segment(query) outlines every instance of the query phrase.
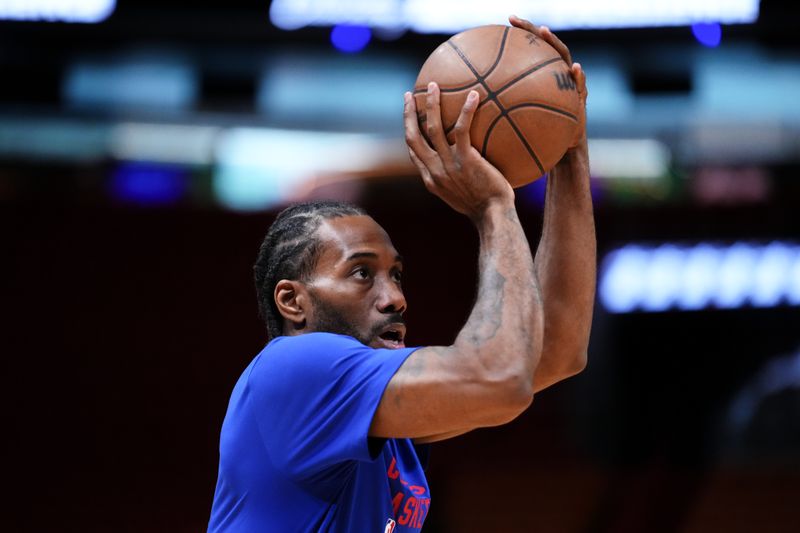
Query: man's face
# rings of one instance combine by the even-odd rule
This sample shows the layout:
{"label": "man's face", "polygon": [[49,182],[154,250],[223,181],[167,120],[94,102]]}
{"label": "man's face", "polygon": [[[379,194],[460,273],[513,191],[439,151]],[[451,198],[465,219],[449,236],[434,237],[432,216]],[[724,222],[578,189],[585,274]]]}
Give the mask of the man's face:
{"label": "man's face", "polygon": [[307,331],[322,331],[350,335],[366,345],[376,348],[403,348],[406,329],[402,317],[406,309],[406,303],[401,287],[402,261],[387,234],[370,216],[348,216],[325,220],[316,233],[322,247],[316,267],[306,285],[312,304],[307,314]]}

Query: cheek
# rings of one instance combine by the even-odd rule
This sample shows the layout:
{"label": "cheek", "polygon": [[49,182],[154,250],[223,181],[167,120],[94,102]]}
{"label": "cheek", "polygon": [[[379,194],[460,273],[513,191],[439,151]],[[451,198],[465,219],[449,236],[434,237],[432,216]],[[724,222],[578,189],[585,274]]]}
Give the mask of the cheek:
{"label": "cheek", "polygon": [[316,294],[338,310],[338,312],[350,320],[359,319],[369,314],[371,290],[366,286],[339,280],[327,283],[323,286],[317,286]]}
{"label": "cheek", "polygon": [[343,294],[340,302],[342,311],[351,319],[361,322],[365,320],[369,317],[370,306],[368,300],[363,295],[353,294]]}
{"label": "cheek", "polygon": [[341,291],[338,296],[338,307],[347,319],[353,323],[358,324],[360,329],[369,329],[372,325],[372,312],[373,306],[370,291]]}

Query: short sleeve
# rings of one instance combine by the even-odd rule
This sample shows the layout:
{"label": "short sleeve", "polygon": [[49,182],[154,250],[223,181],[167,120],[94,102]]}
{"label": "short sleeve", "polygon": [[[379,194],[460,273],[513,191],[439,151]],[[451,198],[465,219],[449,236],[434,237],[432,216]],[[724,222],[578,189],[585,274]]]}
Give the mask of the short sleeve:
{"label": "short sleeve", "polygon": [[278,337],[260,354],[252,367],[247,382],[250,405],[266,449],[274,465],[290,477],[299,481],[312,479],[320,473],[349,461],[369,461],[368,430],[385,389],[392,377],[415,348],[391,349],[372,349],[350,337],[326,333],[312,333],[293,337]]}

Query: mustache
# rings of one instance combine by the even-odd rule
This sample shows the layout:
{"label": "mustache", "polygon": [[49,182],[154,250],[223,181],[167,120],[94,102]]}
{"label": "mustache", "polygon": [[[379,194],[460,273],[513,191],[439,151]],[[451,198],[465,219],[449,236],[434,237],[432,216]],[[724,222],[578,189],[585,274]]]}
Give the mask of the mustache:
{"label": "mustache", "polygon": [[401,324],[405,326],[405,321],[402,316],[398,313],[392,313],[383,321],[377,325],[373,329],[373,334],[377,335],[389,326],[397,324]]}

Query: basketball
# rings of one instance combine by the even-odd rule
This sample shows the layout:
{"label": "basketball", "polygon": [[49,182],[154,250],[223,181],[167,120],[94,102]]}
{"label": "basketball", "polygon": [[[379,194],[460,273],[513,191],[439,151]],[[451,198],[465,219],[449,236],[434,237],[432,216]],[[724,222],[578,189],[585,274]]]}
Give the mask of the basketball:
{"label": "basketball", "polygon": [[579,126],[580,98],[568,66],[554,48],[538,37],[524,30],[509,26],[491,25],[474,28],[453,36],[434,51],[422,66],[413,90],[421,132],[425,133],[425,103],[428,83],[434,81],[439,85],[442,123],[449,141],[454,142],[452,131],[469,91],[476,90],[480,98],[470,130],[471,143],[487,160],[500,170],[513,187],[519,187],[538,179],[557,163],[574,140]]}

